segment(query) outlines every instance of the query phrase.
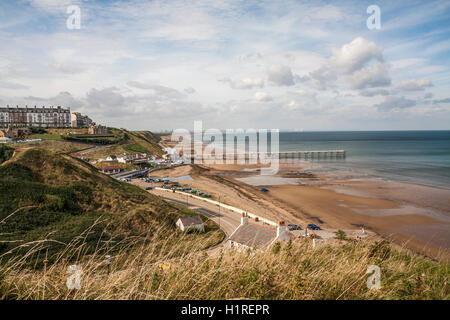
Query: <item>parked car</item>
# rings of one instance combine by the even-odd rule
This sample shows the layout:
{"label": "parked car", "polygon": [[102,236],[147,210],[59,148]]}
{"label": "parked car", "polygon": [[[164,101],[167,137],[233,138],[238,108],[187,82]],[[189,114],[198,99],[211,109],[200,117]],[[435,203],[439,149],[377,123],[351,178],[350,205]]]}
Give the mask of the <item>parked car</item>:
{"label": "parked car", "polygon": [[299,226],[294,224],[288,224],[288,229],[291,230],[301,230],[303,229]]}
{"label": "parked car", "polygon": [[146,187],[145,190],[152,190],[154,188],[150,187]]}
{"label": "parked car", "polygon": [[320,226],[314,225],[316,224],[308,224],[307,228],[313,230],[321,230]]}

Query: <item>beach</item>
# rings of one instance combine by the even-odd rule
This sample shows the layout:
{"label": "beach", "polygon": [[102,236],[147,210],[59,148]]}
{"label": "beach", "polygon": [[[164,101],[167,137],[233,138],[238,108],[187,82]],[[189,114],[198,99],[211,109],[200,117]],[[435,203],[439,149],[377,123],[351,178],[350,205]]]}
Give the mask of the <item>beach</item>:
{"label": "beach", "polygon": [[[159,176],[183,177],[190,176],[192,181],[179,181],[184,185],[209,193],[222,202],[248,210],[274,221],[282,220],[304,226],[310,223],[317,224],[326,229],[335,230],[354,230],[363,228],[374,232],[379,239],[387,239],[398,245],[439,260],[450,260],[450,189],[405,182],[398,182],[372,178],[362,179],[353,179],[338,177],[325,173],[314,173],[314,166],[307,162],[298,161],[297,163],[281,164],[279,172],[272,176],[261,176],[257,165],[222,164],[185,166],[158,172]],[[268,188],[268,192],[260,191],[262,187]]]}

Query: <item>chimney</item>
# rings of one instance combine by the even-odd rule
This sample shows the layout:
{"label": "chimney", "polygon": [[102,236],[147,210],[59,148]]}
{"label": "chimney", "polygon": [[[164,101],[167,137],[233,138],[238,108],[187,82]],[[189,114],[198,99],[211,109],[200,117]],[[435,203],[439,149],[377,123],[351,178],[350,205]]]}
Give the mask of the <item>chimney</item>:
{"label": "chimney", "polygon": [[278,223],[277,230],[277,234],[276,238],[281,241],[288,240],[290,240],[290,237],[286,229],[285,221],[281,220]]}
{"label": "chimney", "polygon": [[241,226],[248,224],[248,215],[247,217],[246,213],[242,213],[241,222]]}

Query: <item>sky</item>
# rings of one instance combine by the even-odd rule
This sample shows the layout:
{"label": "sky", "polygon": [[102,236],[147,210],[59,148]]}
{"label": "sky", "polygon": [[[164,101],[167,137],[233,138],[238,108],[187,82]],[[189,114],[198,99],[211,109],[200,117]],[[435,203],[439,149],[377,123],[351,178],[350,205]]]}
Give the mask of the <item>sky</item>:
{"label": "sky", "polygon": [[[202,1],[84,0],[1,0],[0,8],[0,106],[65,106],[88,115],[97,123],[136,130],[192,129],[195,120],[203,120],[203,128],[233,129],[242,128],[318,131],[333,130],[450,130],[450,1],[330,1],[252,0],[236,1],[214,0]],[[373,14],[366,11],[371,4],[380,8],[380,29],[368,28],[367,19]],[[80,28],[71,28],[73,10],[68,8],[75,5],[80,9]]]}

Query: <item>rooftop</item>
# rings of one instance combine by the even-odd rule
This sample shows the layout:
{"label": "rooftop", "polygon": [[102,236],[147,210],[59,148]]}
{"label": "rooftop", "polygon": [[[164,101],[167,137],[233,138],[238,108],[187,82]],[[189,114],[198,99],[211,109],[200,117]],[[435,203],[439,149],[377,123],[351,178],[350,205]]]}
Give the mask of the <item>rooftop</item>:
{"label": "rooftop", "polygon": [[239,226],[229,239],[229,240],[251,247],[263,247],[269,244],[276,236],[276,231],[268,228],[251,224],[245,224]]}
{"label": "rooftop", "polygon": [[182,223],[185,227],[191,226],[203,223],[199,216],[195,215],[196,216],[191,216],[181,217],[180,219]]}

